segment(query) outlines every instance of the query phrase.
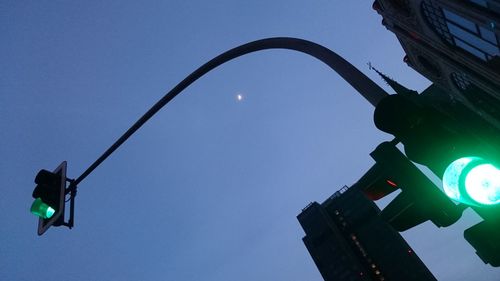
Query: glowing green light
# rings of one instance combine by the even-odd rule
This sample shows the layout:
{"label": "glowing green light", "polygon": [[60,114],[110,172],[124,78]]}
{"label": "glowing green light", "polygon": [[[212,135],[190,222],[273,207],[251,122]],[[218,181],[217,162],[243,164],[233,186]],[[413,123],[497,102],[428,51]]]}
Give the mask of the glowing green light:
{"label": "glowing green light", "polygon": [[471,205],[491,205],[500,204],[500,169],[479,157],[465,157],[453,161],[446,169],[443,176],[443,188],[448,197],[457,201]]}
{"label": "glowing green light", "polygon": [[470,170],[466,177],[465,182],[465,188],[468,194],[472,199],[481,204],[490,205],[500,203],[500,170],[494,166],[490,164],[482,164],[477,166]]}
{"label": "glowing green light", "polygon": [[464,202],[466,199],[462,197],[459,190],[460,184],[460,176],[467,165],[471,162],[475,160],[481,160],[477,157],[465,157],[454,161],[447,167],[444,173],[442,183],[443,181],[443,188],[447,196],[457,201]]}
{"label": "glowing green light", "polygon": [[53,216],[55,212],[55,209],[54,209],[42,201],[41,198],[37,198],[33,203],[30,210],[33,214],[42,218],[47,219]]}

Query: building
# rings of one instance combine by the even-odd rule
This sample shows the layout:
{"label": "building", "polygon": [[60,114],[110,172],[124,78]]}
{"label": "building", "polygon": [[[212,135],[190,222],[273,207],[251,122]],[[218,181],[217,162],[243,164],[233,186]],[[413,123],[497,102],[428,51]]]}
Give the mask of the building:
{"label": "building", "polygon": [[436,280],[432,274],[398,232],[391,227],[379,217],[380,209],[370,200],[354,185],[350,188],[345,187],[320,204],[316,202],[309,204],[297,217],[306,234],[303,241],[325,281],[351,281],[392,280],[419,281]]}
{"label": "building", "polygon": [[415,70],[443,89],[447,99],[453,103],[460,103],[466,106],[496,128],[500,128],[500,54],[499,44],[500,28],[500,1],[496,0],[375,0],[373,7],[383,18],[382,23],[385,27],[396,35],[406,54],[404,61]]}

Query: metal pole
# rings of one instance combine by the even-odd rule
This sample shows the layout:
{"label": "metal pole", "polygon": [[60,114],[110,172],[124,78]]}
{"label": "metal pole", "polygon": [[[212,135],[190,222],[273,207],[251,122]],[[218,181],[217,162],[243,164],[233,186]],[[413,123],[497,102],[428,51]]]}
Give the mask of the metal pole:
{"label": "metal pole", "polygon": [[246,54],[262,50],[273,49],[288,49],[308,54],[325,63],[335,71],[354,88],[367,100],[375,107],[381,99],[389,94],[385,91],[350,63],[334,52],[318,44],[302,39],[282,37],[264,39],[251,42],[232,49],[223,53],[201,66],[178,84],[155,104],[112,145],[89,167],[75,181],[72,185],[73,189],[82,181],[133,134],[155,114],[182,91],[198,79],[213,69],[226,62]]}

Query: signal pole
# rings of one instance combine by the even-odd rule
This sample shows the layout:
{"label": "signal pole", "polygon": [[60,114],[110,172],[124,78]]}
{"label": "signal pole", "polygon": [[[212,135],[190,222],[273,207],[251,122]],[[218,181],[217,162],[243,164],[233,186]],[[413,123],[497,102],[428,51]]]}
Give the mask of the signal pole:
{"label": "signal pole", "polygon": [[[219,55],[198,68],[178,84],[170,91],[166,94],[141,117],[93,163],[77,178],[72,182],[66,192],[71,194],[71,210],[73,215],[74,205],[74,197],[79,184],[142,126],[161,109],[186,88],[208,72],[225,63],[231,60],[247,54],[263,50],[276,49],[286,49],[296,51],[310,55],[323,62],[336,72],[365,98],[371,104],[375,107],[382,99],[389,94],[355,67],[339,55],[325,47],[307,40],[285,37],[274,37],[250,42],[229,50]],[[69,224],[73,225],[73,216],[71,216]]]}

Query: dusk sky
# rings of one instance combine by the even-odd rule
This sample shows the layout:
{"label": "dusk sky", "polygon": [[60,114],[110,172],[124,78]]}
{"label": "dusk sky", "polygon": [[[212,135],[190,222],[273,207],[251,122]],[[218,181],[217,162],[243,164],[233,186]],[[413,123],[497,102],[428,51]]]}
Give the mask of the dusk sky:
{"label": "dusk sky", "polygon": [[[318,0],[314,1],[43,1],[2,0],[0,4],[0,156],[0,177],[2,181],[0,243],[0,281],[57,280],[72,281],[95,280],[165,280],[188,281],[323,280],[301,240],[304,235],[296,217],[310,201],[322,202],[343,186],[353,184],[374,163],[369,154],[381,142],[393,138],[375,129],[372,118],[374,108],[337,74],[321,62],[307,55],[287,50],[262,51],[236,59],[214,70],[187,89],[164,108],[108,159],[79,185],[74,229],[52,227],[40,238],[36,233],[38,219],[29,212],[36,173],[41,169],[53,170],[64,160],[68,161],[68,176],[75,179],[148,109],[168,91],[199,66],[224,51],[250,41],[275,36],[297,37],[320,43],[341,55],[389,92],[393,93],[367,64],[371,64],[408,87],[420,92],[431,83],[402,62],[404,53],[395,36],[381,25],[382,18],[371,7],[372,1]],[[439,281],[500,281],[500,270],[483,263],[463,237],[463,231],[480,220],[470,209],[457,224],[439,229],[429,221],[402,234]]]}

